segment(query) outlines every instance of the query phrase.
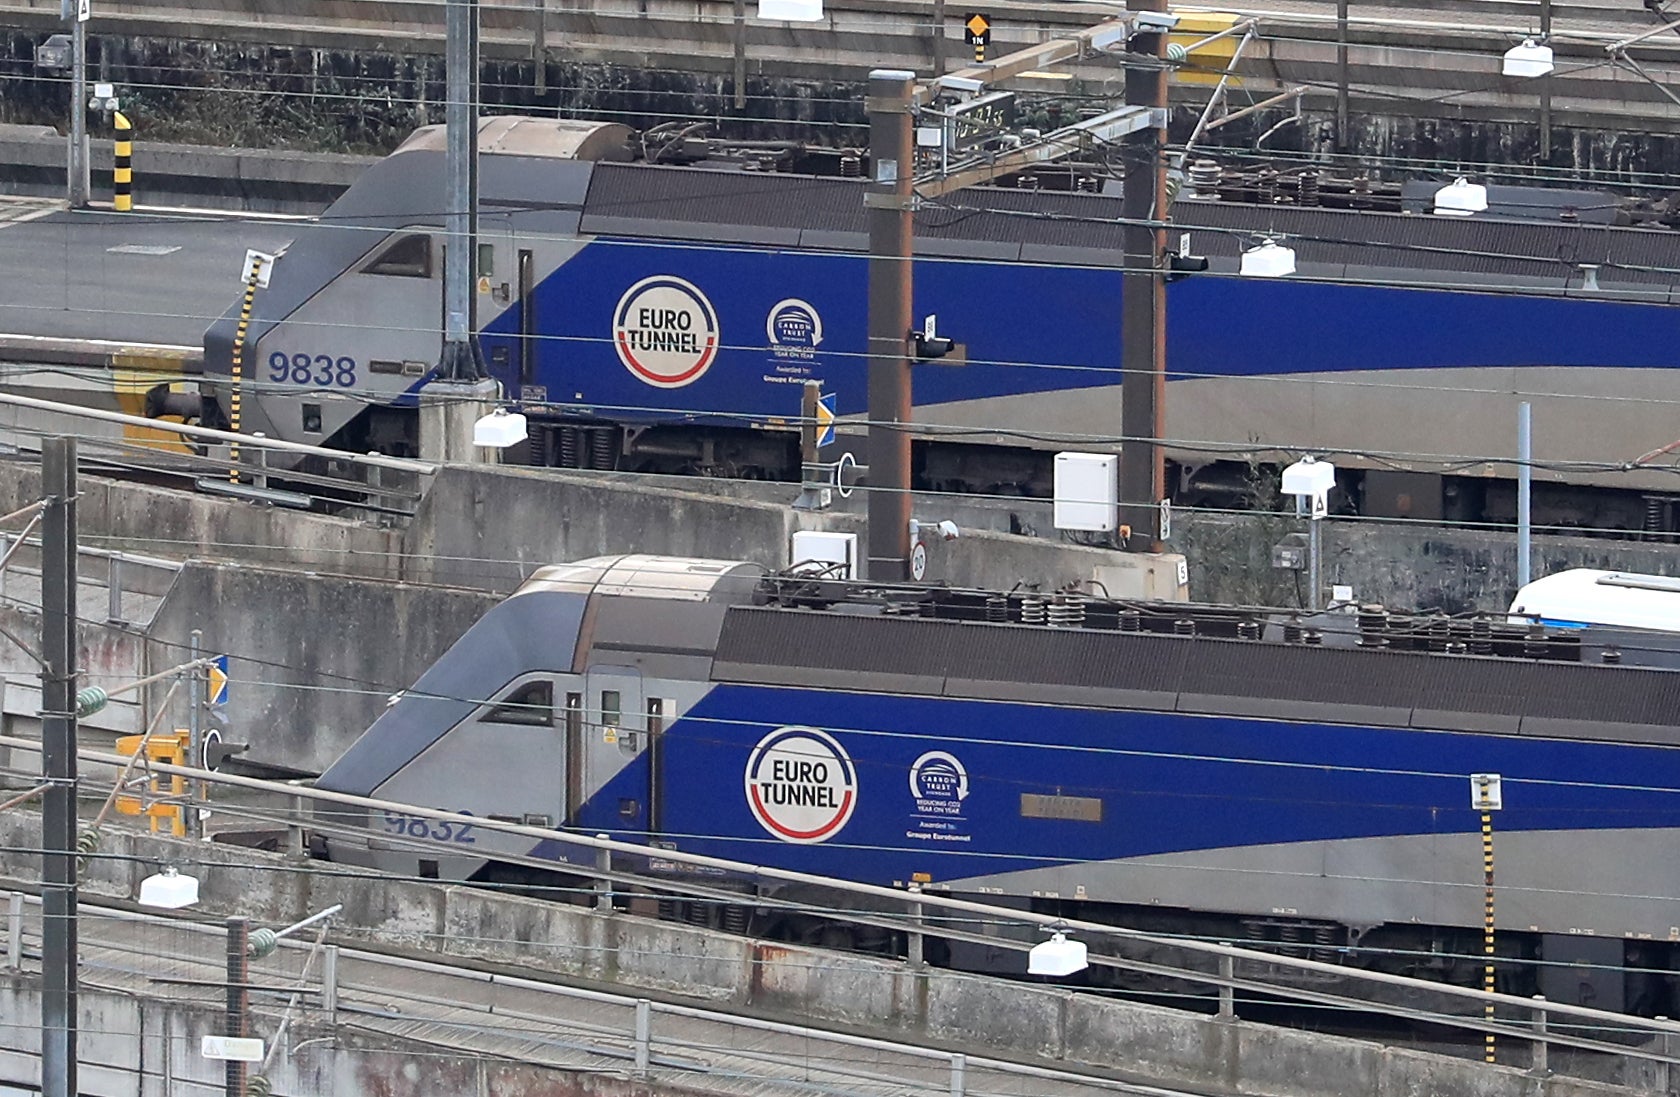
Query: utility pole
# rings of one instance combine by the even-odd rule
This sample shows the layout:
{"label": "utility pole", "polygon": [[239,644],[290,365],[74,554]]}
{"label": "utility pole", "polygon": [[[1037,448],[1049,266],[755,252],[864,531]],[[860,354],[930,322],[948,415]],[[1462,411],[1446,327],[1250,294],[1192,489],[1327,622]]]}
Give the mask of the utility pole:
{"label": "utility pole", "polygon": [[76,439],[57,436],[43,440],[43,491],[46,498],[42,526],[42,580],[43,644],[42,692],[43,782],[48,786],[43,795],[42,950],[42,1097],[78,1097],[77,1022],[77,859],[76,660]]}
{"label": "utility pole", "polygon": [[477,246],[477,205],[478,41],[479,19],[478,0],[446,0],[446,93],[447,197],[445,277],[445,335],[438,376],[443,381],[473,382],[486,376],[476,335],[474,275]]}
{"label": "utility pole", "polygon": [[[1125,67],[1125,104],[1158,110],[1161,125],[1143,127],[1124,138],[1125,169],[1122,200],[1124,267],[1122,275],[1121,432],[1123,436],[1119,472],[1120,521],[1134,532],[1124,545],[1130,551],[1161,551],[1160,503],[1166,496],[1162,447],[1165,369],[1165,298],[1160,266],[1165,260],[1166,244],[1164,227],[1151,227],[1165,222],[1165,211],[1158,206],[1165,193],[1163,147],[1167,98],[1167,72],[1162,60],[1167,34],[1138,24],[1126,48],[1141,59]],[[1132,12],[1166,11],[1165,0],[1135,0]]]}
{"label": "utility pole", "polygon": [[86,53],[87,41],[87,21],[90,16],[90,0],[64,0],[62,12],[64,19],[72,21],[72,78],[70,112],[70,145],[68,159],[68,200],[71,208],[85,208],[90,202],[89,141],[86,116],[88,104]]}
{"label": "utility pole", "polygon": [[911,384],[908,346],[911,324],[914,156],[912,108],[915,74],[901,70],[874,70],[869,75],[866,105],[869,120],[871,180],[865,195],[869,232],[868,287],[868,517],[866,577],[873,581],[901,582],[908,578],[910,546]]}

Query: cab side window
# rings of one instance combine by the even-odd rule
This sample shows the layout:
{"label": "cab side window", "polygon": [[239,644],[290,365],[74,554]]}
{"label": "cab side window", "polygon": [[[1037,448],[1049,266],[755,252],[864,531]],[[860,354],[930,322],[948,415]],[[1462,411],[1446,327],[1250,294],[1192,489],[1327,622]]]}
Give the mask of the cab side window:
{"label": "cab side window", "polygon": [[529,682],[518,687],[509,695],[498,703],[484,718],[485,722],[539,726],[553,726],[555,720],[553,683],[549,679]]}
{"label": "cab side window", "polygon": [[394,276],[428,278],[432,277],[432,249],[429,235],[415,233],[402,236],[390,242],[362,268],[365,273]]}

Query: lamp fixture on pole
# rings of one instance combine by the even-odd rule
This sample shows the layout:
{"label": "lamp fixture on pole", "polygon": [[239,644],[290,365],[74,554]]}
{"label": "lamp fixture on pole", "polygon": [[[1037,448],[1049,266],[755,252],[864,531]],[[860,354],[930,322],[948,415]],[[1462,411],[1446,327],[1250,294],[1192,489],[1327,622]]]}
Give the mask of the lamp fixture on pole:
{"label": "lamp fixture on pole", "polygon": [[1279,244],[1274,240],[1268,238],[1256,247],[1243,251],[1239,271],[1241,275],[1251,277],[1280,277],[1296,273],[1296,255],[1293,249]]}
{"label": "lamp fixture on pole", "polygon": [[1452,183],[1437,190],[1434,199],[1433,209],[1436,214],[1452,216],[1467,216],[1484,211],[1488,208],[1487,186],[1470,182],[1461,176]]}
{"label": "lamp fixture on pole", "polygon": [[1029,951],[1028,974],[1061,977],[1072,975],[1088,967],[1088,951],[1085,943],[1068,939],[1064,932],[1056,931],[1050,939],[1035,946]]}
{"label": "lamp fixture on pole", "polygon": [[1521,43],[1506,51],[1503,56],[1502,73],[1505,77],[1534,78],[1550,74],[1554,69],[1554,53],[1549,45],[1537,44],[1533,38],[1525,38]]}

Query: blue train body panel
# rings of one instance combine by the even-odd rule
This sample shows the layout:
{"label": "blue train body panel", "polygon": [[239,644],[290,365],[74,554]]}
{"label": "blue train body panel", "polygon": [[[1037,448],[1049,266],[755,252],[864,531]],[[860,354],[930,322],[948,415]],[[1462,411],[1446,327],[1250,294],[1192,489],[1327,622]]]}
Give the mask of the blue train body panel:
{"label": "blue train body panel", "polygon": [[[867,261],[859,255],[600,240],[591,243],[535,288],[539,333],[534,382],[556,403],[575,403],[612,417],[742,423],[798,415],[800,382],[816,379],[839,398],[840,414],[860,414],[865,406]],[[1676,366],[1674,311],[1666,306],[1616,301],[1208,276],[1187,278],[1168,287],[1169,378],[1337,373],[1345,371],[1541,366],[1667,368]],[[923,259],[915,265],[914,315],[937,314],[939,331],[966,346],[966,366],[920,366],[915,381],[919,405],[1113,384],[1118,380],[1120,275],[1117,270]],[[676,352],[668,371],[635,372],[636,316],[664,311],[689,316],[692,346]],[[521,322],[515,305],[486,327],[485,350],[512,345]],[[519,391],[519,378],[505,374],[510,391]],[[660,282],[637,296],[636,285]]]}
{"label": "blue train body panel", "polygon": [[[1680,751],[1650,746],[1122,711],[760,687],[720,686],[665,733],[661,835],[687,851],[892,885],[922,872],[944,882],[1051,865],[1285,843],[1479,832],[1481,815],[1471,808],[1470,773],[1498,773],[1503,777],[1506,805],[1497,818],[1500,832],[1680,828]],[[749,769],[760,744],[785,728],[822,728],[853,768],[854,805],[840,825],[816,841],[790,841],[754,810]],[[631,819],[617,813],[623,799],[647,800],[650,778],[644,756],[620,773],[586,809],[581,825],[635,836],[647,826],[645,809]],[[1100,802],[1100,819],[1024,818],[1023,794],[1067,804]],[[938,771],[929,784],[930,755]]]}

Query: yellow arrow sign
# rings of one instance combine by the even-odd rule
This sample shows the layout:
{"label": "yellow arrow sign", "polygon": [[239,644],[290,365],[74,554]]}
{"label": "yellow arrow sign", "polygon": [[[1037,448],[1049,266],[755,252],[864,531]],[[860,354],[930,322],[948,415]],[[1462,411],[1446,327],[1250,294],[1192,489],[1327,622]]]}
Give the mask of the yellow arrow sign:
{"label": "yellow arrow sign", "polygon": [[226,656],[211,664],[207,669],[207,687],[208,698],[211,705],[225,704],[229,679],[225,664]]}

